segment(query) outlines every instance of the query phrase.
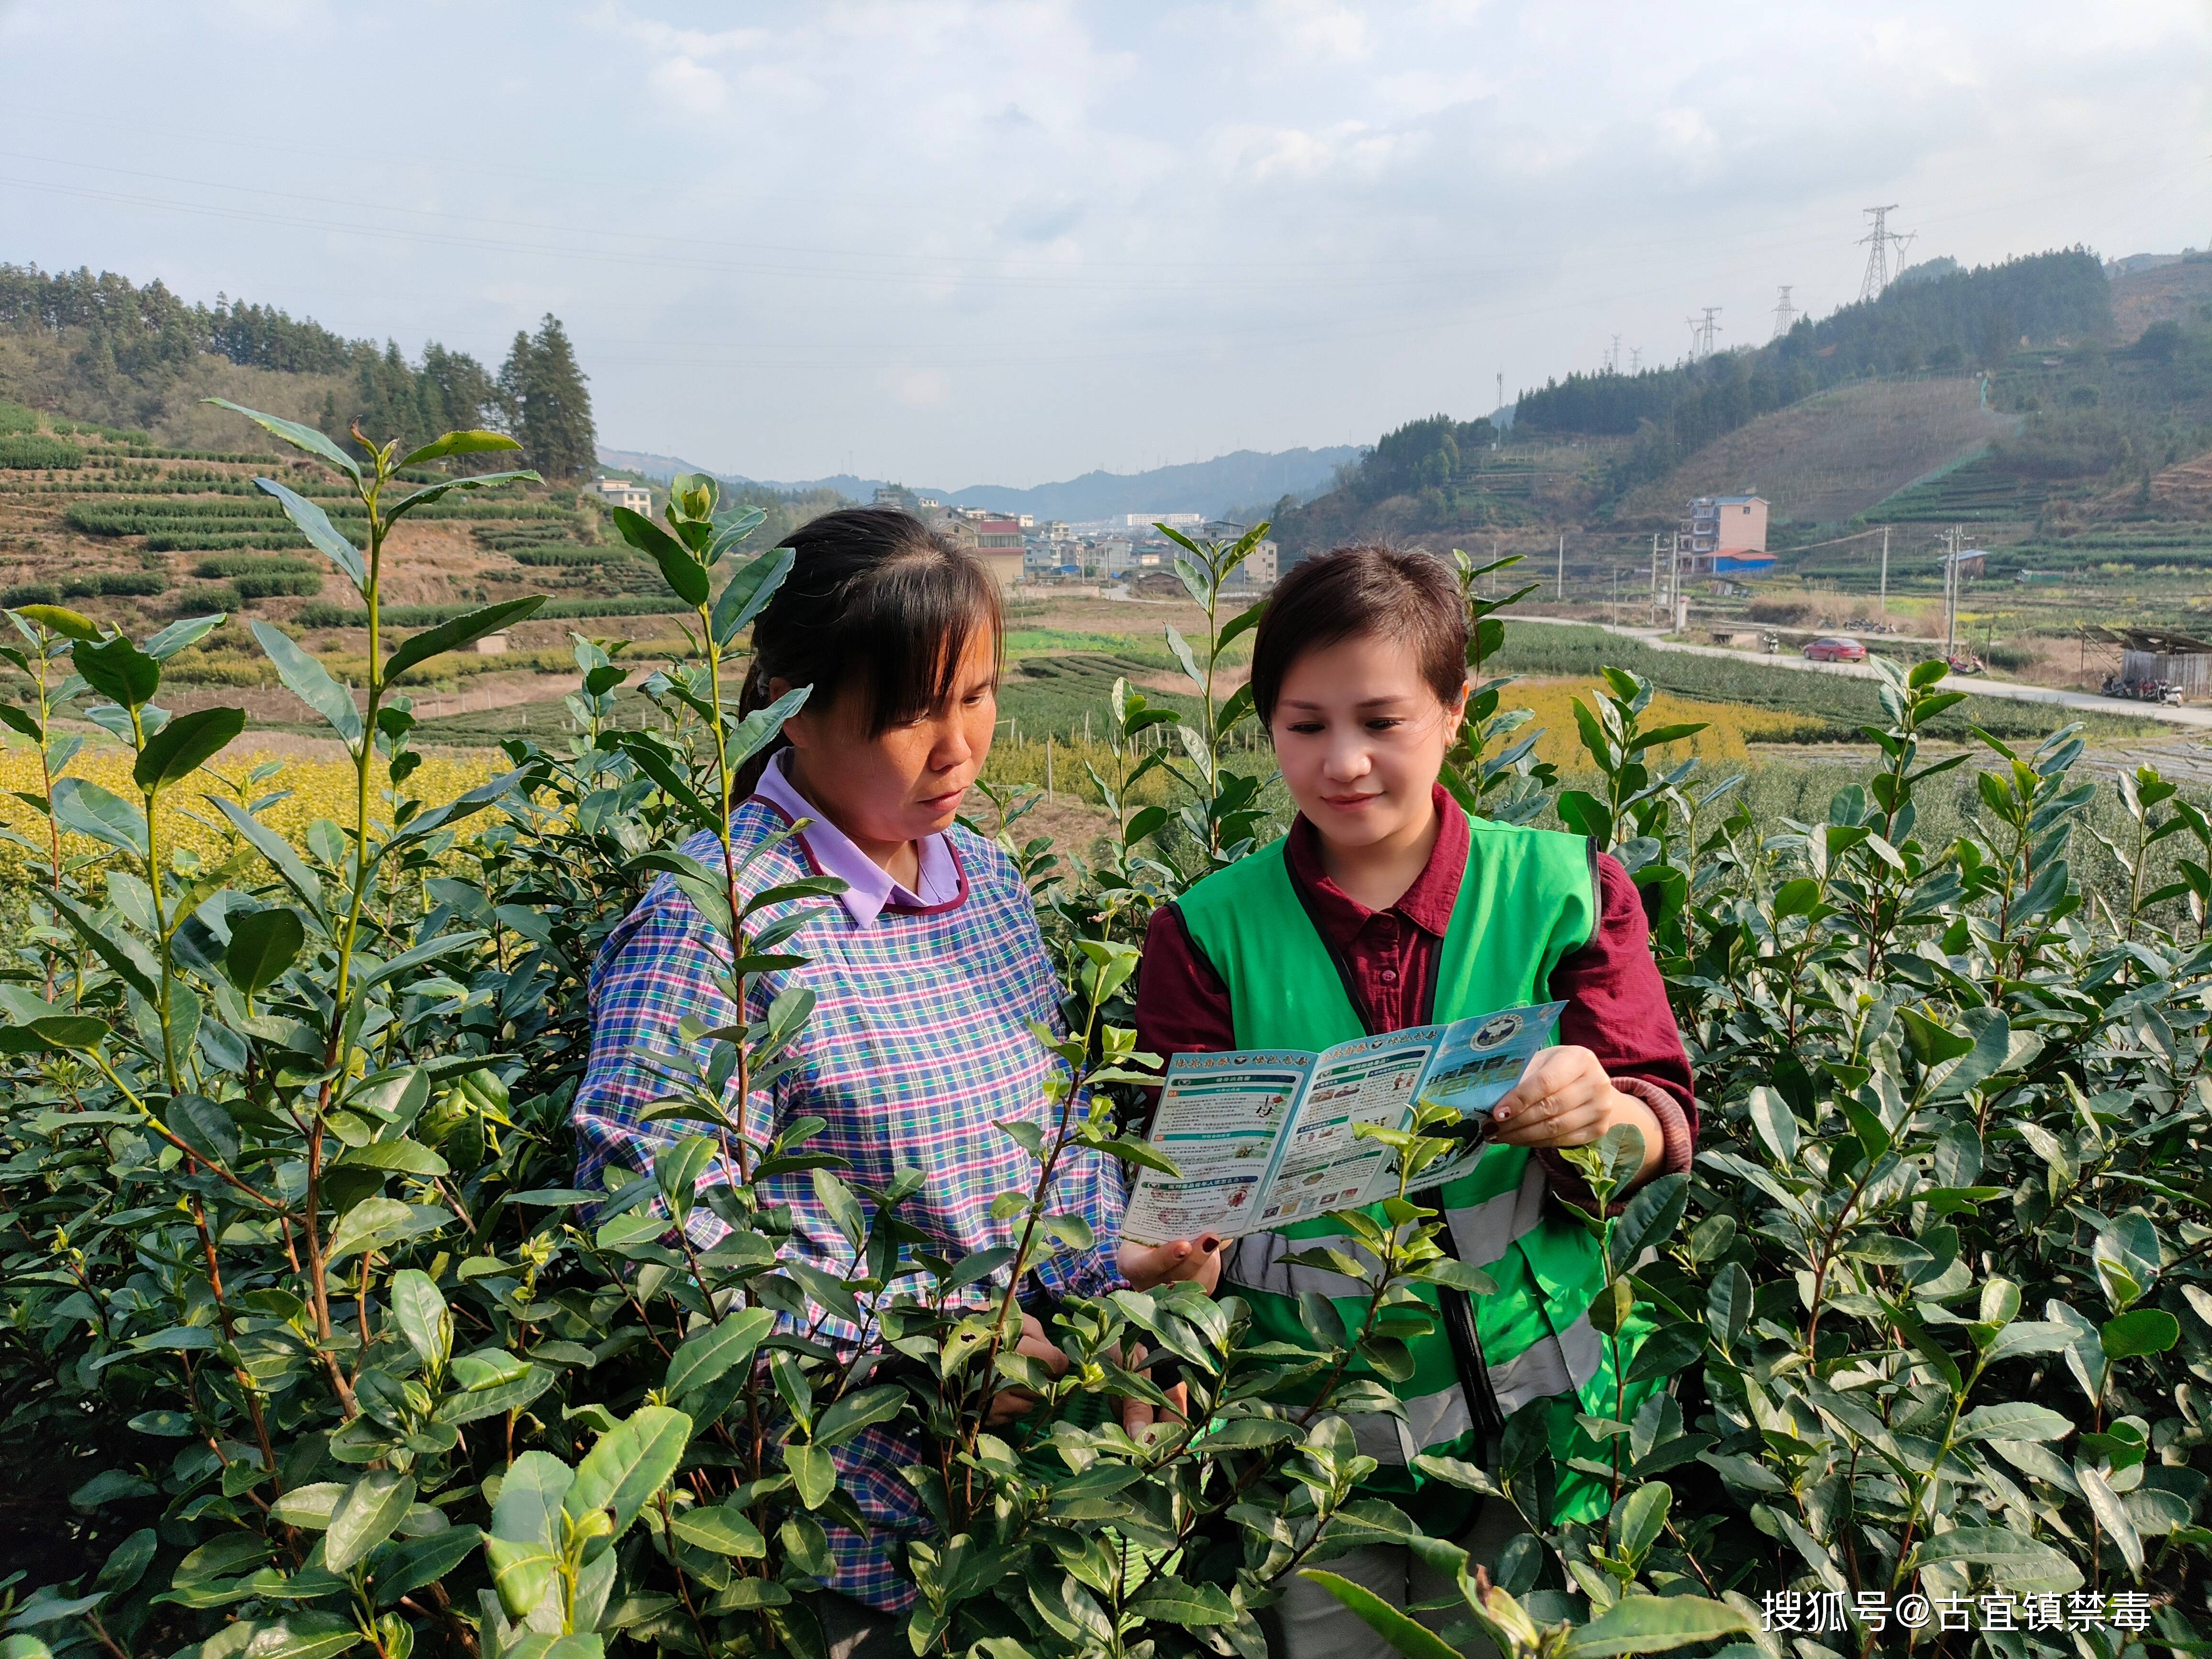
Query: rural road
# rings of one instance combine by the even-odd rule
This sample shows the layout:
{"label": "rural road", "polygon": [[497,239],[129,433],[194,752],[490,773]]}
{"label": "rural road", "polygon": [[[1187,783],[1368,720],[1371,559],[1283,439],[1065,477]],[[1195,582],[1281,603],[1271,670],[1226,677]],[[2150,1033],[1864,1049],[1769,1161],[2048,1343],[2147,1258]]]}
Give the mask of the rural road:
{"label": "rural road", "polygon": [[[1958,676],[1948,679],[1948,687],[1977,695],[2164,722],[2184,727],[2212,728],[2212,708],[2162,706],[2055,688],[1994,679],[1983,676]],[[1655,629],[1558,617],[1515,614],[1510,621],[1597,629],[1643,642],[1655,649],[1737,661],[1753,660],[1789,670],[1868,679],[1881,678],[1871,665],[1809,661],[1798,655],[1754,656],[1735,649],[1666,640]]]}

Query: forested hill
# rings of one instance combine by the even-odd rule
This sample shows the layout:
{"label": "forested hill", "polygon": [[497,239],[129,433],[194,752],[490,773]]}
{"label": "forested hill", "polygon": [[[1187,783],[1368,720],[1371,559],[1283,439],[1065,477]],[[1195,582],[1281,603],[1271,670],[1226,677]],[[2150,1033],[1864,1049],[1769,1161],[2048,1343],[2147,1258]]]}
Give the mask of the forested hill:
{"label": "forested hill", "polygon": [[548,315],[535,334],[518,333],[496,376],[474,357],[431,341],[411,363],[395,343],[350,339],[276,308],[220,296],[214,305],[182,300],[158,279],[142,287],[112,272],[46,273],[34,266],[0,264],[0,396],[82,419],[149,430],[166,441],[189,445],[205,437],[210,413],[198,407],[201,397],[222,394],[309,422],[340,439],[356,419],[368,433],[411,444],[454,428],[494,425],[514,432],[538,470],[551,477],[578,477],[592,470],[593,434],[586,383],[560,321]]}
{"label": "forested hill", "polygon": [[1875,374],[1997,367],[2018,344],[2102,338],[2112,326],[2110,286],[2096,256],[2080,250],[2021,258],[2003,264],[1893,283],[1877,299],[1850,305],[1818,321],[1802,318],[1784,337],[1754,349],[1717,353],[1698,362],[1637,374],[1576,374],[1520,395],[1516,423],[1553,434],[1630,434],[1645,423],[1679,416],[1703,400],[1725,406],[1747,391],[1759,413],[1842,381]]}
{"label": "forested hill", "polygon": [[1755,349],[1720,352],[1696,362],[1634,374],[1574,374],[1520,396],[1515,423],[1524,434],[1638,436],[1636,446],[1612,471],[1606,494],[1614,496],[1662,474],[1705,444],[1765,414],[1838,384],[1874,375],[1998,368],[2023,339],[2035,344],[2106,338],[2113,329],[2110,288],[2100,259],[2084,249],[2017,258],[2002,264],[1894,283],[1876,299],[1849,305],[1817,321],[1804,318],[1784,337]]}

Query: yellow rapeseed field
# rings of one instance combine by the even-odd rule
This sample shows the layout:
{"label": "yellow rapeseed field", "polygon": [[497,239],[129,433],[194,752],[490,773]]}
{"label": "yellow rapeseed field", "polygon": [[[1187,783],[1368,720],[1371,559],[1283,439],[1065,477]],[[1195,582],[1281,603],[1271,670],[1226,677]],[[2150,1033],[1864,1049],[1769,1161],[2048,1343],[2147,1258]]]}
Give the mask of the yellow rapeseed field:
{"label": "yellow rapeseed field", "polygon": [[[235,843],[224,818],[205,797],[212,793],[246,801],[283,792],[286,797],[259,813],[262,821],[297,845],[303,842],[307,827],[319,817],[351,823],[356,777],[349,762],[257,754],[226,755],[193,778],[165,792],[159,830],[166,848],[190,848],[205,858],[225,858]],[[36,795],[40,787],[39,753],[27,742],[16,740],[0,757],[0,823],[42,849],[35,862],[43,866],[48,832],[42,815],[14,796],[18,791]],[[487,780],[492,774],[491,757],[478,759],[431,756],[408,779],[408,792],[436,805]],[[131,755],[118,744],[81,752],[64,775],[79,776],[135,802],[140,799],[131,779]],[[21,877],[33,855],[10,840],[0,843],[0,884]],[[63,836],[65,857],[102,850],[99,843],[75,835]],[[281,770],[250,787],[244,783],[250,771],[264,761],[279,763]]]}
{"label": "yellow rapeseed field", "polygon": [[[1669,764],[1692,756],[1713,763],[1746,761],[1750,743],[1808,740],[1817,734],[1820,724],[1802,715],[1659,693],[1648,707],[1643,721],[1647,727],[1703,722],[1709,729],[1657,751]],[[1571,702],[1577,697],[1594,708],[1603,691],[1595,682],[1564,679],[1518,679],[1504,689],[1501,705],[1504,708],[1527,708],[1534,713],[1540,756],[1570,774],[1589,771],[1592,763],[1582,746]],[[1044,744],[1030,739],[1015,744],[1002,736],[991,753],[985,775],[994,782],[1040,784],[1044,781]],[[1104,744],[1057,744],[1055,785],[1091,794],[1082,768],[1086,759],[1104,771],[1109,763]],[[1139,787],[1137,799],[1147,803],[1167,799],[1163,783],[1150,777]],[[1237,769],[1272,769],[1271,761],[1237,756],[1232,763]]]}
{"label": "yellow rapeseed field", "polygon": [[[167,793],[160,828],[166,848],[189,848],[207,858],[226,857],[234,844],[220,814],[205,798],[210,793],[248,800],[281,793],[285,798],[261,811],[262,821],[298,845],[316,818],[350,823],[355,778],[349,762],[257,754],[226,756],[186,784]],[[1664,751],[1669,760],[1694,754],[1710,762],[1743,761],[1750,741],[1787,741],[1808,725],[1802,716],[1662,694],[1655,697],[1646,717],[1649,725],[1706,722],[1710,729]],[[39,756],[27,743],[11,739],[0,759],[0,823],[40,849],[37,854],[12,841],[0,841],[0,884],[22,878],[32,865],[43,866],[47,830],[40,815],[15,795],[40,792]],[[1570,773],[1587,769],[1571,703],[1577,696],[1593,702],[1598,693],[1590,683],[1563,680],[1523,680],[1506,688],[1505,706],[1530,708],[1543,730],[1538,753]],[[480,758],[429,756],[409,781],[409,792],[437,805],[489,778],[495,756]],[[136,802],[129,751],[104,744],[80,754],[68,771]],[[1005,781],[1043,782],[1042,746],[1033,744],[995,750],[988,775]],[[1060,788],[1080,787],[1082,751],[1060,749]],[[100,851],[97,843],[70,834],[63,842],[65,857]],[[280,769],[258,784],[246,786],[246,775],[264,761]],[[1164,780],[1155,778],[1138,792],[1146,800],[1164,798]],[[1088,757],[1104,765],[1103,746]]]}
{"label": "yellow rapeseed field", "polygon": [[[1746,760],[1749,742],[1791,740],[1818,724],[1801,715],[1685,697],[1662,692],[1655,696],[1643,719],[1646,727],[1704,722],[1711,728],[1662,751],[1671,763],[1693,755],[1710,763]],[[1537,745],[1540,757],[1570,772],[1588,769],[1591,763],[1581,744],[1572,702],[1577,697],[1594,710],[1603,692],[1595,682],[1523,679],[1503,689],[1502,708],[1530,708],[1537,717],[1532,724],[1545,730]]]}

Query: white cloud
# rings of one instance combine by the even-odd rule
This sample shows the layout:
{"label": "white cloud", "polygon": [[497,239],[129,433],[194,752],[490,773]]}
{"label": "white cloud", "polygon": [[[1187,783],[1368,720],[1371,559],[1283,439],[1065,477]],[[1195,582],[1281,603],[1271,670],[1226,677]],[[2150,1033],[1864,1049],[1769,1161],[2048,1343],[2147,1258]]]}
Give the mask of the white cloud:
{"label": "white cloud", "polygon": [[[1856,290],[1861,204],[1891,200],[1923,252],[1978,260],[2083,240],[2113,253],[2203,241],[2212,15],[2199,0],[2131,0],[2087,30],[2069,0],[1807,0],[1789,8],[1621,0],[1212,0],[1141,8],[1102,0],[845,0],[743,10],[690,0],[597,0],[562,11],[521,0],[404,1],[356,23],[327,0],[234,0],[183,15],[113,0],[0,5],[0,105],[52,140],[5,171],[51,189],[0,188],[12,258],[160,276],[195,295],[223,287],[357,334],[461,345],[495,362],[515,328],[556,307],[575,334],[609,439],[788,478],[842,465],[950,487],[994,476],[1017,483],[1161,454],[1365,440],[1419,412],[1486,410],[1499,367],[1516,386],[1592,362],[1614,331],[1660,361],[1680,349],[1682,316],[1710,303],[1749,338],[1781,282],[1830,304]],[[327,56],[343,31],[347,49],[406,64],[368,113],[391,168],[360,204],[328,153]],[[89,112],[60,89],[96,58],[107,102]]]}
{"label": "white cloud", "polygon": [[651,94],[677,112],[696,117],[721,112],[727,101],[730,88],[720,72],[689,57],[674,57],[655,64],[647,81]]}
{"label": "white cloud", "polygon": [[901,368],[890,371],[886,380],[894,397],[902,406],[915,411],[933,411],[943,409],[949,400],[950,383],[946,374],[939,370]]}

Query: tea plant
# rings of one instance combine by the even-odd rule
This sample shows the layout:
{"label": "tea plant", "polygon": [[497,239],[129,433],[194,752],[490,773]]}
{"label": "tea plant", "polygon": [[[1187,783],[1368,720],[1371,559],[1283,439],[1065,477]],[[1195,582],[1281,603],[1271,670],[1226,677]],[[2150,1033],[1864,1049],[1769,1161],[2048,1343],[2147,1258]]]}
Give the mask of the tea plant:
{"label": "tea plant", "polygon": [[[372,636],[362,702],[280,630],[254,630],[275,671],[345,749],[352,796],[293,842],[267,825],[283,781],[210,770],[243,715],[161,709],[164,665],[217,617],[131,641],[57,606],[22,610],[9,655],[31,693],[0,714],[40,756],[23,927],[0,974],[0,1429],[6,1659],[319,1659],[434,1650],[477,1659],[823,1653],[826,1528],[859,1519],[832,1454],[872,1428],[908,1436],[933,1534],[907,1547],[915,1654],[1261,1656],[1260,1613],[1287,1578],[1368,1541],[1406,1544],[1461,1587],[1428,1625],[1331,1585],[1407,1651],[1436,1659],[1481,1637],[1513,1658],[1734,1644],[1735,1652],[2079,1654],[2202,1643],[2211,1310],[2205,1055],[2211,819],[2148,768],[2123,780],[2122,886],[2087,893],[2069,851],[2094,795],[2074,732],[2023,751],[1985,735],[1969,831],[1938,846],[1917,835],[1918,797],[1966,760],[1922,757],[1925,723],[1956,702],[1935,665],[1885,680],[1878,762],[1815,823],[1756,823],[1731,786],[1665,759],[1646,682],[1618,673],[1578,723],[1601,781],[1554,806],[1637,875],[1705,1102],[1698,1162],[1614,1202],[1631,1148],[1616,1140],[1583,1153],[1606,1281],[1591,1322],[1630,1358],[1614,1409],[1583,1417],[1610,1513],[1560,1525],[1544,1425],[1516,1414],[1480,1465],[1428,1459],[1427,1474],[1510,1506],[1519,1534],[1483,1561],[1360,1488],[1351,1414],[1401,1410],[1385,1382],[1425,1280],[1483,1293],[1413,1200],[1334,1218],[1365,1250],[1314,1262],[1366,1285],[1364,1317],[1309,1308],[1310,1350],[1255,1343],[1242,1303],[1182,1285],[1061,1303],[1024,1344],[1015,1288],[1040,1259],[1094,1242],[1047,1199],[1068,1156],[1157,1163],[1127,1110],[1152,1070],[1124,1025],[1138,935],[1152,908],[1269,834],[1261,778],[1228,760],[1249,695],[1216,696],[1224,651],[1256,617],[1222,617],[1224,583],[1249,544],[1186,541],[1178,568],[1208,620],[1201,641],[1170,640],[1204,706],[1187,721],[1118,685],[1106,721],[1112,854],[1095,869],[1018,839],[1022,800],[993,802],[999,835],[1038,896],[1067,985],[1047,1115],[1012,1128],[1036,1174],[998,1200],[1003,1243],[956,1260],[905,1218],[912,1174],[872,1189],[810,1147],[819,1123],[758,1121],[749,1103],[804,1050],[809,999],[791,983],[825,878],[756,892],[729,828],[739,771],[803,696],[740,718],[732,665],[789,563],[702,478],[678,480],[663,520],[616,515],[691,618],[692,657],[642,683],[660,718],[641,732],[614,720],[624,647],[579,639],[568,738],[507,745],[507,771],[448,800],[426,800],[404,684],[434,657],[532,613],[531,598],[485,607],[392,645],[382,598],[391,526],[421,503],[529,475],[448,477],[398,494],[398,472],[512,447],[494,434],[453,434],[410,455],[252,416],[337,476],[358,545],[307,493],[261,484],[356,589]],[[708,921],[733,1022],[692,1030],[655,1110],[670,1139],[651,1164],[580,1189],[567,1115],[588,1046],[590,963],[651,882],[672,882]],[[1533,822],[1554,799],[1488,663],[1503,626],[1462,560],[1477,681],[1452,780],[1471,809]],[[767,1180],[806,1178],[850,1249],[842,1273],[791,1261]],[[129,747],[131,793],[74,775],[77,709]],[[1407,1180],[1442,1145],[1425,1120],[1386,1141]],[[185,848],[161,829],[183,802],[216,838]],[[820,1339],[825,1312],[869,1333],[857,1348]],[[1139,805],[1135,786],[1164,773],[1172,802]]]}

